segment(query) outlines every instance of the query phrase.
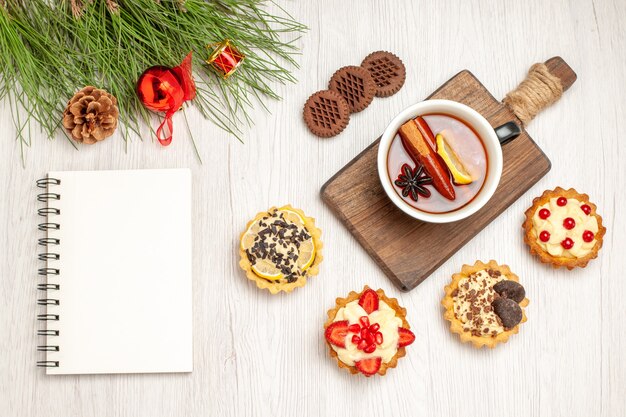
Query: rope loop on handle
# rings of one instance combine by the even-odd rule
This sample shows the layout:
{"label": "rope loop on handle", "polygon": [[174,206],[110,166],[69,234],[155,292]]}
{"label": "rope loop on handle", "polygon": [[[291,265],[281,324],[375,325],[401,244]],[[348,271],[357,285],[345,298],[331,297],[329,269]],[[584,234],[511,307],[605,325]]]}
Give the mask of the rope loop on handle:
{"label": "rope loop on handle", "polygon": [[557,101],[563,95],[563,87],[560,78],[551,74],[546,65],[542,63],[537,63],[530,68],[526,78],[520,83],[518,87],[506,95],[504,102],[525,126],[542,110]]}

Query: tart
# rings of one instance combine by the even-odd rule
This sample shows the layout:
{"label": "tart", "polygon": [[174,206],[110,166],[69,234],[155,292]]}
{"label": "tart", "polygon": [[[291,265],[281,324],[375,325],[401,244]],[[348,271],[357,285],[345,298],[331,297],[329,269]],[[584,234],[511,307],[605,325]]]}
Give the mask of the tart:
{"label": "tart", "polygon": [[512,334],[518,333],[520,324],[527,320],[524,308],[529,304],[529,300],[525,297],[525,290],[519,283],[518,277],[505,265],[501,266],[491,259],[487,264],[478,261],[473,265],[463,265],[461,271],[452,276],[452,282],[445,287],[445,295],[441,303],[445,307],[444,318],[450,322],[450,331],[459,335],[462,342],[471,342],[476,349],[485,346],[493,348],[499,343],[506,343]]}
{"label": "tart", "polygon": [[306,216],[302,210],[287,205],[279,208],[273,207],[266,211],[258,213],[247,225],[240,238],[240,267],[245,271],[247,278],[255,282],[258,288],[269,290],[273,295],[281,291],[290,292],[294,289],[305,285],[308,277],[317,275],[319,271],[319,265],[323,258],[321,252],[322,248],[321,231],[315,227],[314,219]]}
{"label": "tart", "polygon": [[579,193],[573,189],[565,190],[559,187],[553,190],[546,190],[541,196],[534,199],[533,204],[525,213],[526,219],[522,226],[525,232],[524,241],[529,246],[531,253],[539,258],[541,262],[549,264],[556,268],[565,267],[570,270],[576,267],[584,268],[590,260],[596,258],[603,243],[603,237],[606,231],[602,224],[602,217],[597,214],[595,205],[589,201],[588,195]]}
{"label": "tart", "polygon": [[337,298],[335,307],[328,311],[328,319],[324,325],[326,342],[329,348],[329,353],[337,362],[338,367],[346,369],[353,374],[361,373],[367,377],[377,374],[385,375],[388,369],[396,367],[398,359],[406,355],[405,347],[414,342],[415,338],[406,319],[406,310],[399,305],[397,299],[387,297],[382,289],[374,290],[365,285],[361,293],[350,292],[346,298]]}

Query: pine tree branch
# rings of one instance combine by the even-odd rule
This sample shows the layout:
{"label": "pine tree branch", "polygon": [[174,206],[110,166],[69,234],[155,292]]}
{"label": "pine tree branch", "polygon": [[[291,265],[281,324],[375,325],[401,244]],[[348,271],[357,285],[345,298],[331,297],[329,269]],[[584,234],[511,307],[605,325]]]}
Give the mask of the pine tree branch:
{"label": "pine tree branch", "polygon": [[[121,119],[127,139],[129,130],[140,133],[143,126],[151,126],[151,114],[142,106],[135,93],[135,82],[145,69],[154,65],[176,66],[190,50],[194,51],[194,72],[198,93],[193,103],[204,116],[220,127],[239,137],[243,128],[252,122],[248,110],[267,98],[278,98],[272,87],[277,84],[296,81],[289,69],[297,66],[295,57],[299,52],[295,42],[306,28],[285,13],[274,16],[262,8],[263,0],[60,0],[54,3],[47,0],[0,0],[0,98],[7,97],[11,104],[19,138],[28,147],[27,126],[31,120],[38,122],[49,137],[55,137],[66,101],[83,86],[92,85],[106,89],[118,98]],[[243,65],[225,82],[202,61],[207,58],[206,44],[230,38],[246,57]],[[25,117],[19,118],[20,110],[27,112]]]}

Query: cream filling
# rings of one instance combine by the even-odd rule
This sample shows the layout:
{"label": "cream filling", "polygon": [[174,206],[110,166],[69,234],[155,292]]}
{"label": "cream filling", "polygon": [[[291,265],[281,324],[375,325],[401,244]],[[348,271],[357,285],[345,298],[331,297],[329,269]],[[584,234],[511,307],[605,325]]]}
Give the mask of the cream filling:
{"label": "cream filling", "polygon": [[458,291],[454,298],[454,311],[455,315],[463,324],[464,331],[471,332],[475,335],[486,336],[494,336],[505,331],[499,319],[493,310],[491,304],[496,297],[496,293],[492,286],[507,278],[504,276],[492,277],[486,270],[482,270],[460,280],[458,286]]}
{"label": "cream filling", "polygon": [[[597,218],[593,215],[587,215],[580,207],[585,203],[575,199],[568,199],[568,203],[564,206],[559,206],[556,204],[557,198],[552,198],[549,202],[539,207],[535,212],[533,216],[533,227],[537,236],[536,241],[538,245],[552,256],[558,257],[579,258],[583,257],[591,252],[597,241],[595,238],[590,242],[585,242],[582,237],[585,230],[589,230],[595,234],[598,232],[598,225]],[[577,223],[573,229],[568,230],[563,227],[563,220],[569,216]],[[562,247],[561,242],[567,237],[571,238],[574,244],[572,248],[568,250]],[[548,209],[551,214],[547,219],[540,219],[538,212],[544,208]],[[539,237],[540,233],[545,230],[550,233],[550,239],[546,242],[542,242]]]}
{"label": "cream filling", "polygon": [[337,353],[339,360],[349,366],[354,366],[356,362],[368,358],[381,357],[383,363],[388,363],[396,353],[399,337],[398,328],[402,326],[402,320],[396,316],[396,312],[384,301],[380,300],[378,310],[368,315],[362,307],[358,304],[358,299],[347,304],[346,306],[339,309],[333,322],[345,320],[348,320],[349,324],[359,324],[359,318],[363,316],[368,316],[371,324],[378,323],[383,337],[383,343],[377,346],[376,350],[371,353],[366,353],[361,350],[358,350],[356,345],[351,341],[352,337],[355,333],[349,332],[346,338],[345,343],[346,347],[342,348],[331,344],[331,346]]}

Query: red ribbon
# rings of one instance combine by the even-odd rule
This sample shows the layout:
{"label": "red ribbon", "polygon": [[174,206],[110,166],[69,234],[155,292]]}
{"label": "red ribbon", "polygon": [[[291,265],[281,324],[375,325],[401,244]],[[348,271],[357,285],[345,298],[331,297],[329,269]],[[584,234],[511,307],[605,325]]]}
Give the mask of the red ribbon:
{"label": "red ribbon", "polygon": [[192,52],[190,52],[184,59],[179,66],[173,68],[172,70],[180,79],[180,83],[184,94],[183,101],[191,100],[195,98],[196,94],[196,90],[195,83],[192,76]]}
{"label": "red ribbon", "polygon": [[[174,113],[172,112],[167,112],[163,121],[158,128],[156,132],[156,136],[159,142],[162,146],[166,146],[170,145],[172,140],[173,126],[173,122],[172,117]],[[162,132],[166,124],[169,132],[167,137],[162,138]]]}

